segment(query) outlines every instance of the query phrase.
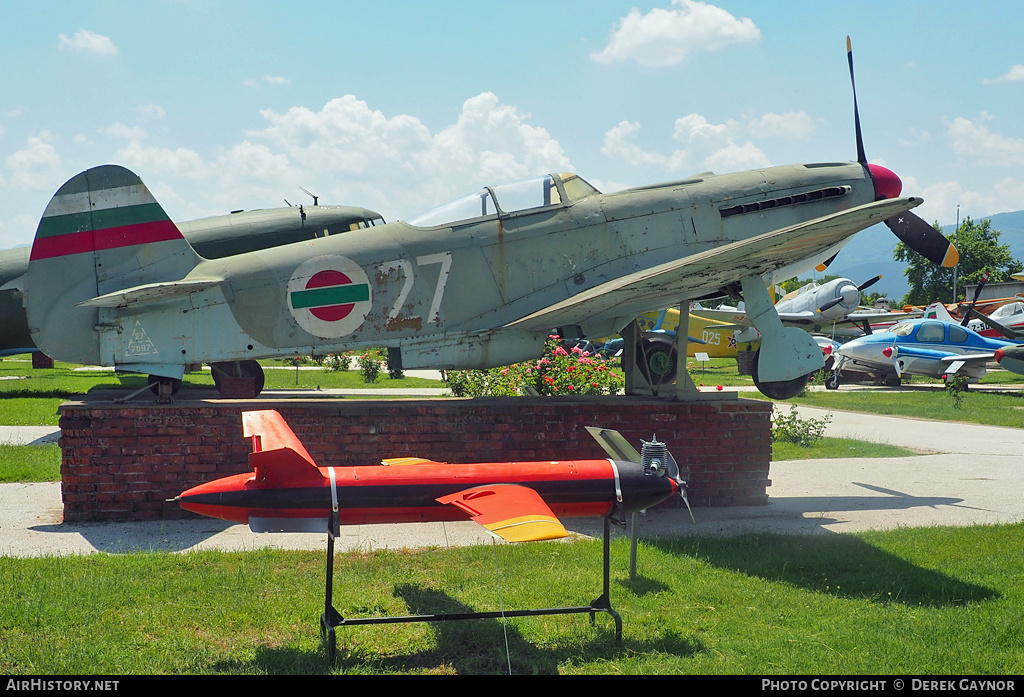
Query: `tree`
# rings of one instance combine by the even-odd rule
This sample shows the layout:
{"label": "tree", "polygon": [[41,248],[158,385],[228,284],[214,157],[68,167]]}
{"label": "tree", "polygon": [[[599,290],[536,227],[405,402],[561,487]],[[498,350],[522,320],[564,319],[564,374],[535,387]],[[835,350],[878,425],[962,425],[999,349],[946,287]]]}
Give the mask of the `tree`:
{"label": "tree", "polygon": [[[962,291],[966,286],[979,283],[984,272],[989,271],[989,283],[996,283],[1008,280],[1010,275],[1024,271],[1024,264],[1013,258],[1008,245],[999,245],[1000,231],[991,228],[989,219],[978,222],[966,217],[952,239],[961,257],[957,266],[957,291],[961,298],[953,299],[954,269],[942,267],[928,260],[900,242],[894,252],[894,259],[909,264],[904,272],[911,289],[902,301],[901,305],[926,305],[936,301],[952,302],[963,298]],[[941,231],[937,221],[932,227]]]}

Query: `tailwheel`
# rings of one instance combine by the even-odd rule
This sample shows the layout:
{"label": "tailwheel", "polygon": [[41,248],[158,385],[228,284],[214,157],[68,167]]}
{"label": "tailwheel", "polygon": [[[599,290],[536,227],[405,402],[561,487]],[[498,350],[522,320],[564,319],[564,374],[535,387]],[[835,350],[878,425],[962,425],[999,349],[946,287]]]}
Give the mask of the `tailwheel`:
{"label": "tailwheel", "polygon": [[652,385],[658,385],[671,382],[676,377],[677,363],[677,352],[674,343],[669,339],[661,337],[655,338],[644,338],[643,343],[643,359],[646,363]]}
{"label": "tailwheel", "polygon": [[166,403],[171,401],[171,397],[179,391],[181,384],[181,379],[172,378],[150,374],[147,378],[151,392],[157,396],[157,402]]}
{"label": "tailwheel", "polygon": [[813,376],[813,372],[787,381],[763,382],[759,380],[759,375],[758,365],[761,348],[755,352],[753,363],[753,378],[755,385],[761,393],[772,399],[785,400],[794,397],[805,389]]}
{"label": "tailwheel", "polygon": [[265,386],[265,375],[261,366],[256,360],[243,360],[239,361],[220,362],[211,364],[211,371],[215,384],[219,391],[223,392],[223,388],[226,382],[233,378],[253,378],[255,395],[259,395]]}

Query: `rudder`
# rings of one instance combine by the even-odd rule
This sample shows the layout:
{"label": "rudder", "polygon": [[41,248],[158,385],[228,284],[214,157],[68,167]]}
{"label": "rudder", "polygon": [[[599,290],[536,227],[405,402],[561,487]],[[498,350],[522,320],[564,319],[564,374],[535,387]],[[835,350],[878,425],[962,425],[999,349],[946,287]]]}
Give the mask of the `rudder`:
{"label": "rudder", "polygon": [[39,223],[29,261],[24,300],[30,331],[37,346],[50,356],[65,361],[105,366],[114,363],[103,356],[97,327],[104,324],[106,309],[78,305],[99,296],[130,287],[182,279],[201,260],[138,176],[124,167],[106,165],[83,171],[66,182],[51,199]]}

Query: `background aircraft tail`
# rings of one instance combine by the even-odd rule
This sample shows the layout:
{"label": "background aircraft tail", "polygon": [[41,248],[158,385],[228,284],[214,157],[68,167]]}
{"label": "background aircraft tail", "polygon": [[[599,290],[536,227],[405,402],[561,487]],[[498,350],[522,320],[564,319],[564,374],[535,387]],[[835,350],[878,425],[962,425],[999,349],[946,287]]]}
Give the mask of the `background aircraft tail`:
{"label": "background aircraft tail", "polygon": [[34,342],[45,353],[60,360],[97,365],[111,365],[122,360],[103,355],[101,339],[107,308],[80,304],[123,289],[182,279],[201,260],[137,175],[117,165],[106,165],[83,171],[66,182],[51,199],[38,226],[27,273],[24,300],[29,327]]}
{"label": "background aircraft tail", "polygon": [[923,316],[927,318],[937,319],[956,323],[959,321],[952,317],[943,303],[939,302],[935,302],[926,307]]}

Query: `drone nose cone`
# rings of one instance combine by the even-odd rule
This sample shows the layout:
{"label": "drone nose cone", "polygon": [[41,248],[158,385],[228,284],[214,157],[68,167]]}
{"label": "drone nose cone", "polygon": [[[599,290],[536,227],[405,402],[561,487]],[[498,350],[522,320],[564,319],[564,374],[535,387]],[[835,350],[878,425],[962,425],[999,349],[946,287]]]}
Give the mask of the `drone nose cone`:
{"label": "drone nose cone", "polygon": [[873,180],[875,188],[876,200],[885,199],[892,199],[898,197],[902,190],[902,183],[899,177],[895,173],[888,169],[879,165],[873,164],[868,164],[867,166]]}

